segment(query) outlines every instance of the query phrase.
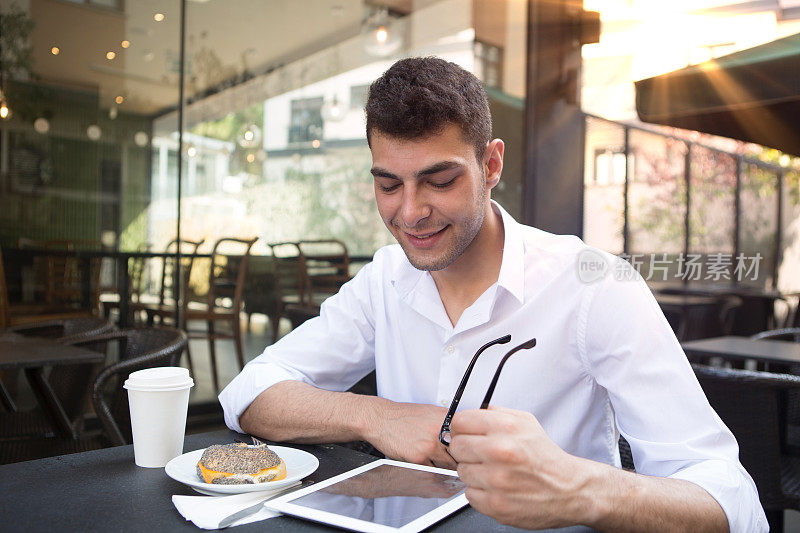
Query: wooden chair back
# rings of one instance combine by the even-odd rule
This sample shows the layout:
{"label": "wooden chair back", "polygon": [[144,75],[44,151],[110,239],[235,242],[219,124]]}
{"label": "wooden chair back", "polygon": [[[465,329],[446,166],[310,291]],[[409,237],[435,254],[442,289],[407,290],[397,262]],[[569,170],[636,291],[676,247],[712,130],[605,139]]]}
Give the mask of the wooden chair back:
{"label": "wooden chair back", "polygon": [[326,297],[336,293],[342,285],[350,279],[349,270],[349,255],[345,243],[336,239],[320,239],[316,240],[302,240],[297,243],[304,260],[306,303],[311,304],[318,304]]}
{"label": "wooden chair back", "polygon": [[8,326],[9,322],[9,305],[7,284],[5,275],[4,264],[2,253],[2,248],[0,248],[0,328],[4,328]]}
{"label": "wooden chair back", "polygon": [[[253,245],[259,238],[244,239],[229,237],[223,237],[215,242],[212,252],[211,263],[209,271],[207,302],[209,310],[221,306],[231,309],[235,312],[241,312],[243,294],[247,273],[250,253]],[[221,304],[220,299],[230,299],[230,306]]]}
{"label": "wooden chair back", "polygon": [[[184,295],[186,294],[185,290],[188,284],[197,250],[205,241],[205,239],[195,241],[184,239],[173,239],[167,245],[165,249],[165,253],[175,253],[180,245],[182,277],[184,284]],[[165,305],[173,303],[180,298],[180,291],[175,291],[176,270],[174,257],[163,258],[160,280],[159,293],[159,304]]]}
{"label": "wooden chair back", "polygon": [[306,289],[305,260],[297,242],[280,242],[267,244],[271,251],[275,281],[275,296],[279,303],[296,303],[301,304],[305,303]]}

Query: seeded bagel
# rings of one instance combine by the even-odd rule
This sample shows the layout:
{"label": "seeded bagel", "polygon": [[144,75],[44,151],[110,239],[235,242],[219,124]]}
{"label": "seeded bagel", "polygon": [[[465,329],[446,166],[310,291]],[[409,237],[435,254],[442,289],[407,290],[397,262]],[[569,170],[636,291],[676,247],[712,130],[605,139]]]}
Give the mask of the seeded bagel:
{"label": "seeded bagel", "polygon": [[286,477],[286,467],[284,461],[274,452],[265,445],[252,446],[242,443],[235,443],[223,445],[212,445],[204,451],[197,465],[198,474],[206,483],[217,484],[253,484],[279,480]]}

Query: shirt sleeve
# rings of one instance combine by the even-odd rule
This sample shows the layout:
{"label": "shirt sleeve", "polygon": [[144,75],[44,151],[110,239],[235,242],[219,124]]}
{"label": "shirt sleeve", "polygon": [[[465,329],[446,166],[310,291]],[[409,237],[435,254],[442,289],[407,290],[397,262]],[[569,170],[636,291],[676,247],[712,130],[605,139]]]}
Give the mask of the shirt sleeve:
{"label": "shirt sleeve", "polygon": [[374,262],[362,268],[353,279],[342,286],[339,292],[323,302],[319,316],[307,321],[274,344],[267,347],[262,354],[246,364],[242,372],[225,387],[219,396],[227,426],[232,430],[243,432],[239,424],[239,417],[262,392],[278,382],[290,380],[301,381],[322,389],[334,391],[345,391],[375,368],[374,355],[374,328],[371,284]]}
{"label": "shirt sleeve", "polygon": [[646,283],[623,260],[615,258],[614,271],[623,275],[609,275],[588,289],[579,321],[578,340],[584,361],[597,383],[607,390],[619,430],[630,444],[637,473],[685,480],[697,484],[715,498],[726,514],[731,532],[757,532],[769,530],[754,482],[738,460],[738,446],[734,437],[709,404],[681,347]]}

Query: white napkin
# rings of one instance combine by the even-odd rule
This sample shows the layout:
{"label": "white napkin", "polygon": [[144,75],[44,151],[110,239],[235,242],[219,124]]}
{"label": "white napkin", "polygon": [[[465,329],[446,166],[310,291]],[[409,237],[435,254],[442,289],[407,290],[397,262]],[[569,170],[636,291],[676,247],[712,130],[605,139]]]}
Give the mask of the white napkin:
{"label": "white napkin", "polygon": [[[227,496],[196,496],[172,495],[172,501],[176,508],[182,516],[200,528],[211,530],[218,529],[219,522],[225,518],[241,510],[272,498],[276,495],[284,493],[289,487],[282,487],[273,491],[252,492]],[[230,527],[241,525],[279,516],[281,514],[264,508],[233,523]]]}

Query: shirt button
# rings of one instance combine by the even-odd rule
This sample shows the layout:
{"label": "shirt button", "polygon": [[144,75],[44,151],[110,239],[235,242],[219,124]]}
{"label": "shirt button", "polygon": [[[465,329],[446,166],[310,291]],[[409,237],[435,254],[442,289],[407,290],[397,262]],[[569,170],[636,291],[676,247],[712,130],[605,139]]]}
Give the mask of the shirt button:
{"label": "shirt button", "polygon": [[455,347],[451,344],[446,347],[446,352],[451,355],[454,353],[455,353]]}
{"label": "shirt button", "polygon": [[448,405],[448,401],[446,400],[440,400],[439,403],[441,406],[446,407]]}

